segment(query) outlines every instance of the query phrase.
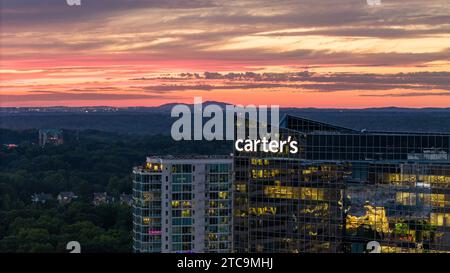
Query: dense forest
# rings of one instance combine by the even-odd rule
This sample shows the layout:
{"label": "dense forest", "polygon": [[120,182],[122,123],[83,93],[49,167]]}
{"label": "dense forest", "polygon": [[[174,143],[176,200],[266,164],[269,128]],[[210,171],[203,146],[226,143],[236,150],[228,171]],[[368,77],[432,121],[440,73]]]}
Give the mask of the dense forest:
{"label": "dense forest", "polygon": [[[10,129],[49,128],[63,128],[77,130],[91,129],[128,134],[169,134],[171,125],[176,120],[170,116],[170,108],[145,108],[140,110],[121,109],[116,112],[65,112],[61,111],[51,112],[26,112],[12,113],[0,111],[0,128]],[[393,131],[436,132],[450,132],[450,109],[412,109],[392,108],[370,109],[320,109],[280,108],[280,117],[287,113],[298,116],[360,130],[365,129],[370,130]]]}
{"label": "dense forest", "polygon": [[[92,200],[94,192],[106,192],[112,196],[118,196],[122,193],[131,193],[131,171],[133,166],[143,164],[147,155],[170,154],[230,154],[232,143],[222,142],[174,142],[170,137],[159,135],[145,136],[117,134],[91,130],[75,131],[64,130],[64,144],[57,146],[47,146],[43,148],[38,145],[38,130],[17,131],[1,129],[0,133],[2,144],[15,143],[17,147],[2,146],[0,158],[0,252],[66,252],[66,243],[73,240],[79,241],[83,252],[131,252],[131,207],[125,204],[116,203],[94,206]],[[44,203],[32,203],[31,196],[35,193],[46,193],[56,197],[59,193],[73,191],[79,197],[68,204],[59,204],[56,199]]]}

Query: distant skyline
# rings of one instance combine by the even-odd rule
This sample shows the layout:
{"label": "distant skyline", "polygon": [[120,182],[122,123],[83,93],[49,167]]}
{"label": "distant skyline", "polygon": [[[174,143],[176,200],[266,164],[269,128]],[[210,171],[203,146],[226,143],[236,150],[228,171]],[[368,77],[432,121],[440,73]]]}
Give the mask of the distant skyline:
{"label": "distant skyline", "polygon": [[174,102],[193,103],[193,96],[202,96],[204,101],[210,100],[238,104],[277,104],[283,107],[346,108],[397,107],[450,107],[450,0],[382,0],[380,6],[369,6],[366,0],[293,0],[289,1],[249,0],[232,1],[226,0],[205,1],[201,0],[110,0],[82,1],[82,6],[68,6],[65,0],[3,0],[1,4],[0,69],[0,106],[89,106],[104,105],[121,107],[134,106],[154,106]]}

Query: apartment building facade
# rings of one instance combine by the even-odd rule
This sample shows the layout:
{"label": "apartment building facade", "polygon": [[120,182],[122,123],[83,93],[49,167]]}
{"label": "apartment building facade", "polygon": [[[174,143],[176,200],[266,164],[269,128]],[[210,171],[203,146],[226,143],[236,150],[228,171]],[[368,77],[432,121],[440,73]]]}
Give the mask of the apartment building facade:
{"label": "apartment building facade", "polygon": [[163,157],[148,157],[145,166],[133,168],[133,248],[135,252],[146,252],[181,253],[232,252],[232,183],[233,177],[232,158],[228,156],[191,156],[181,157],[165,156]]}

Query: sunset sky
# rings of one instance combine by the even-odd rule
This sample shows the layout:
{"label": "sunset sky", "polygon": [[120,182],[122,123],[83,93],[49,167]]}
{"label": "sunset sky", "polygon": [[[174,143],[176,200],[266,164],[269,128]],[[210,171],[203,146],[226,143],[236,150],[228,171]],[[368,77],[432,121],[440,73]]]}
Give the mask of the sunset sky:
{"label": "sunset sky", "polygon": [[240,104],[277,104],[283,106],[333,108],[359,108],[392,106],[407,107],[450,107],[450,0],[381,0],[381,6],[369,6],[366,0],[159,0],[81,0],[82,6],[68,6],[65,0],[1,0],[0,73],[0,106],[89,106],[100,105],[123,106],[151,106],[174,102],[193,103],[193,96],[201,96],[205,99]]}

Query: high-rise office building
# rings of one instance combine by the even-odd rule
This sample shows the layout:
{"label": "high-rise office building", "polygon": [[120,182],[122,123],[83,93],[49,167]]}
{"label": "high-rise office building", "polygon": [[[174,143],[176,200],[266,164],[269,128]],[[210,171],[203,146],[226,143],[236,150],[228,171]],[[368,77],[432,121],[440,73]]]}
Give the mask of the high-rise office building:
{"label": "high-rise office building", "polygon": [[253,152],[235,151],[234,214],[234,249],[238,252],[367,252],[369,241],[376,241],[381,252],[450,252],[450,135],[435,133],[400,133],[359,131],[287,115],[280,123],[280,139],[285,140],[289,136],[299,142],[298,153],[269,153],[262,151]]}
{"label": "high-rise office building", "polygon": [[148,157],[145,166],[134,168],[133,173],[133,248],[135,252],[161,252],[165,253],[174,252],[194,252],[198,253],[209,252],[232,252],[232,198],[233,162],[231,157],[225,156],[193,156],[181,157],[165,156],[163,157]]}
{"label": "high-rise office building", "polygon": [[63,133],[62,130],[56,129],[40,129],[39,132],[39,146],[43,147],[48,144],[53,145],[60,145],[64,143]]}

